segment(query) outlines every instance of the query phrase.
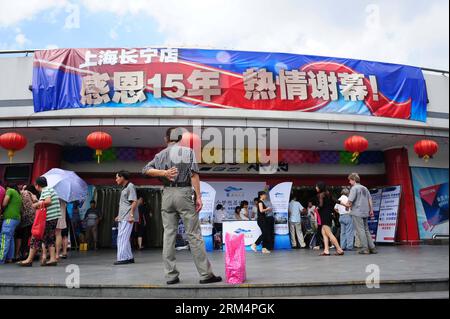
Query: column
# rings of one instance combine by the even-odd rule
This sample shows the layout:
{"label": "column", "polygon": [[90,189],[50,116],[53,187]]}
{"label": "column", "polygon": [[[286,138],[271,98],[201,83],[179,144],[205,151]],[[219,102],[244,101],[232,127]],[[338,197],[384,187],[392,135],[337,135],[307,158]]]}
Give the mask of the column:
{"label": "column", "polygon": [[394,186],[396,185],[400,185],[402,190],[400,201],[397,232],[397,241],[412,244],[417,244],[420,240],[419,235],[416,212],[414,195],[408,157],[408,152],[406,148],[396,148],[384,151],[384,155],[386,172],[386,178],[388,185]]}
{"label": "column", "polygon": [[48,143],[35,143],[34,156],[32,179],[31,181],[33,184],[37,177],[38,177],[45,173],[49,170],[53,168],[60,168],[61,163],[62,159],[62,146],[60,145]]}

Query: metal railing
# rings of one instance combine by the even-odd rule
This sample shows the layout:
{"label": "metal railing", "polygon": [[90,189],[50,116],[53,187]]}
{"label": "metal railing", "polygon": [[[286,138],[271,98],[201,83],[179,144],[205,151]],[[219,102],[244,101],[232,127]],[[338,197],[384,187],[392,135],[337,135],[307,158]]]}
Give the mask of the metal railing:
{"label": "metal railing", "polygon": [[439,234],[433,234],[432,239],[449,239],[449,235]]}
{"label": "metal railing", "polygon": [[[0,50],[0,55],[7,54],[25,54],[25,56],[28,56],[28,54],[33,53],[36,51],[43,50],[45,49],[30,49],[28,50]],[[419,67],[421,70],[430,72],[439,73],[445,75],[449,75],[449,70],[445,70],[430,68],[423,67]]]}

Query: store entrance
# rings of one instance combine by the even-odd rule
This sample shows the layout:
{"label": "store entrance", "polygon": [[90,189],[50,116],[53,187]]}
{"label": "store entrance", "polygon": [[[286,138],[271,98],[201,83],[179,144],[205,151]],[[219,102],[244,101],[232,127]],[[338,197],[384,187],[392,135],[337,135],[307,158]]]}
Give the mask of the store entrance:
{"label": "store entrance", "polygon": [[[163,244],[163,230],[161,212],[161,191],[159,188],[137,187],[137,193],[138,197],[142,196],[147,207],[147,222],[143,239],[143,244],[145,248],[162,248]],[[114,186],[96,186],[97,200],[97,208],[101,211],[103,218],[102,222],[99,224],[98,235],[99,247],[106,248],[110,248],[112,245],[112,229],[115,225],[114,219],[118,211],[121,188]]]}
{"label": "store entrance", "polygon": [[[312,202],[314,204],[313,205],[317,206],[317,194],[316,190],[314,186],[294,186],[291,192],[297,199],[302,205],[304,208],[308,207],[308,202]],[[333,198],[337,200],[340,197],[341,191],[344,186],[330,186],[328,187],[331,193]]]}

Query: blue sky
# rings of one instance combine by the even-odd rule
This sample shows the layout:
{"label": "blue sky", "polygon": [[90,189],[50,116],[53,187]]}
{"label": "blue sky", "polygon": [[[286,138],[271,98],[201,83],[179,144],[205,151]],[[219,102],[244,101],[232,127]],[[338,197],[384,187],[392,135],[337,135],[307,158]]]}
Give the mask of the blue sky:
{"label": "blue sky", "polygon": [[0,50],[76,47],[126,47],[161,46],[210,48],[244,50],[285,52],[373,60],[449,70],[449,4],[447,0],[422,1],[418,0],[377,1],[287,0],[230,0],[226,1],[210,0],[103,0],[13,0],[0,0]]}

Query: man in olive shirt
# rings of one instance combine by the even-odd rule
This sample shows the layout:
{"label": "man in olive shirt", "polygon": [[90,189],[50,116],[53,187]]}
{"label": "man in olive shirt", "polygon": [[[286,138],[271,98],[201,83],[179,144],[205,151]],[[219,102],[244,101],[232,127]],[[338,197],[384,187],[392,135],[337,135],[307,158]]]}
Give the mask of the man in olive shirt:
{"label": "man in olive shirt", "polygon": [[6,260],[6,262],[12,262],[14,258],[15,250],[14,239],[14,235],[16,227],[20,224],[21,215],[22,199],[19,193],[16,185],[8,185],[2,204],[3,209],[4,207],[3,215],[3,219],[4,219],[0,236],[0,264],[4,264]]}
{"label": "man in olive shirt", "polygon": [[[167,144],[167,148],[158,153],[153,160],[146,165],[142,171],[145,175],[161,178],[165,185],[162,196],[162,205],[161,209],[164,229],[163,255],[167,284],[179,284],[179,272],[176,267],[175,248],[178,220],[182,219],[196,267],[201,277],[200,283],[205,284],[209,283],[220,282],[222,278],[214,275],[209,261],[207,257],[204,243],[201,232],[198,213],[202,207],[200,187],[199,171],[194,152],[189,148],[178,145],[183,135],[181,130],[171,128],[167,130],[165,139]],[[191,189],[194,188],[195,195]]]}

